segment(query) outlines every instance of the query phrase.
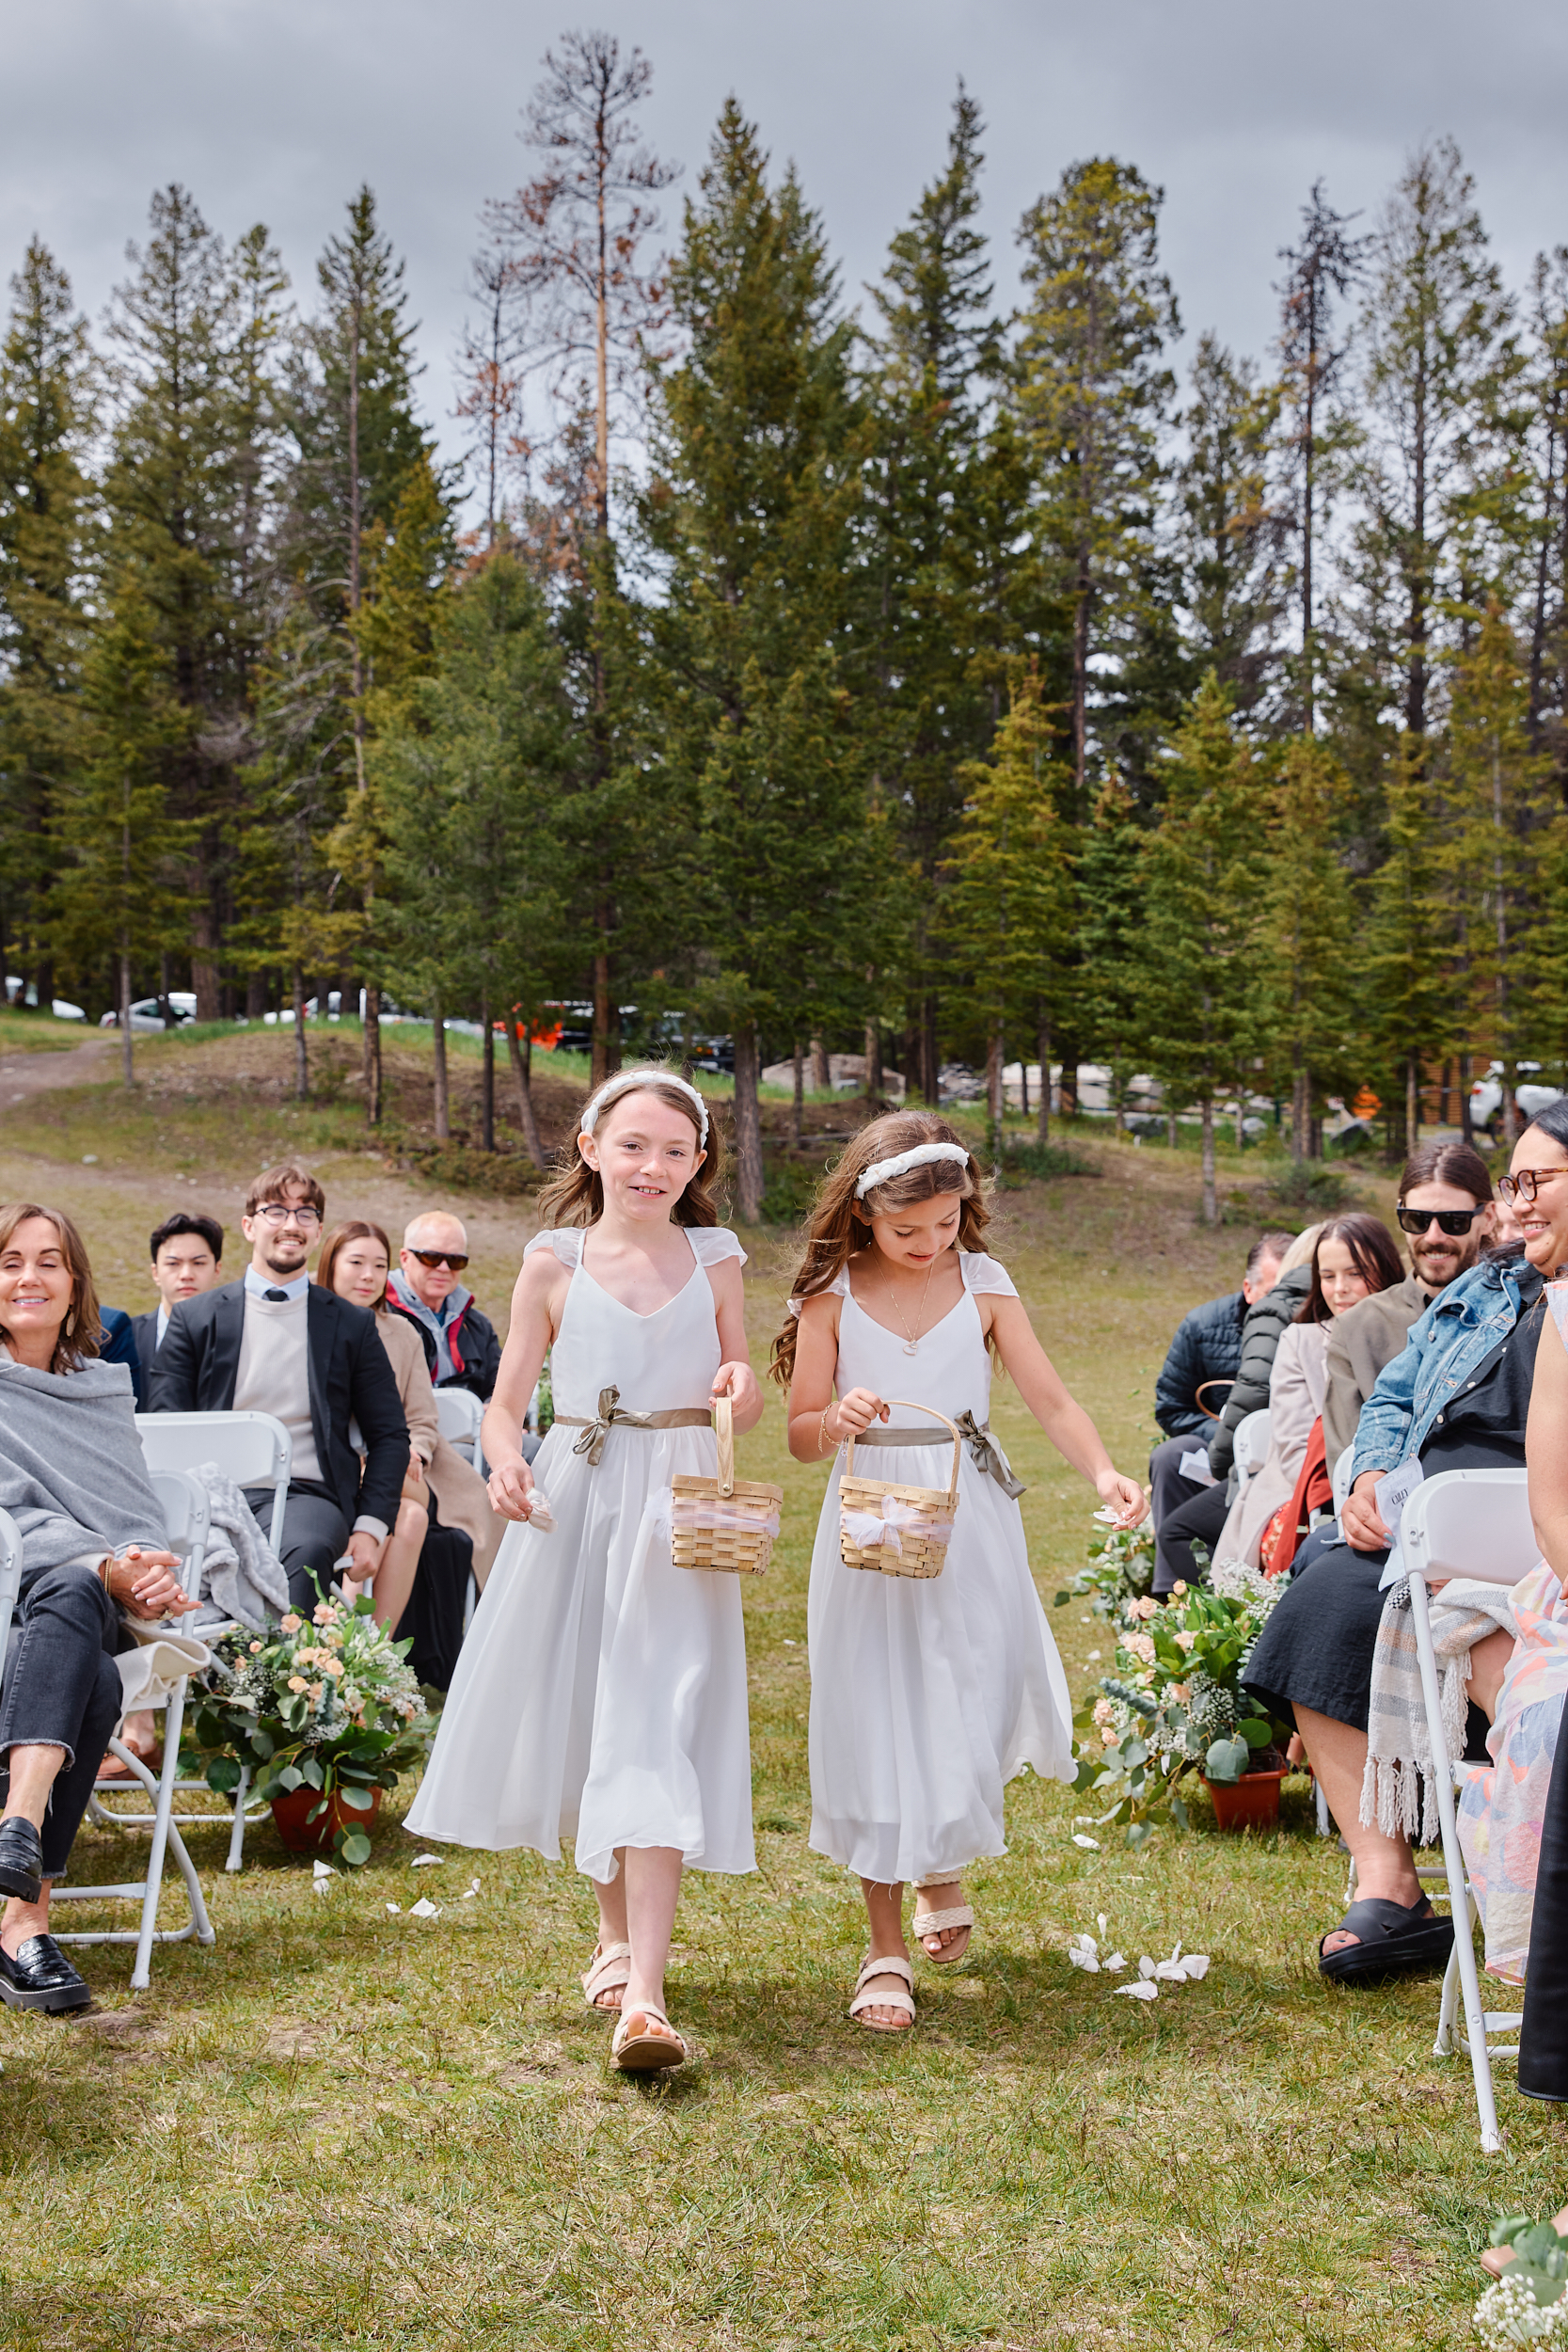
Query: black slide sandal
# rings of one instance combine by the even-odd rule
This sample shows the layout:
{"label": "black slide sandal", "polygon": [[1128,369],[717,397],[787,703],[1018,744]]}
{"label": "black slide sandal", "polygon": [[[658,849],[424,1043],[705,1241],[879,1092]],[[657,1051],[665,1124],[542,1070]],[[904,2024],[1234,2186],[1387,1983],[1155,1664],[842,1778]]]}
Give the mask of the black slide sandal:
{"label": "black slide sandal", "polygon": [[1388,1899],[1366,1898],[1352,1903],[1338,1928],[1358,1937],[1359,1942],[1328,1954],[1323,1949],[1327,1938],[1320,1940],[1320,1973],[1336,1980],[1375,1980],[1404,1973],[1446,1966],[1453,1945],[1452,1918],[1434,1914],[1424,1895],[1409,1908]]}

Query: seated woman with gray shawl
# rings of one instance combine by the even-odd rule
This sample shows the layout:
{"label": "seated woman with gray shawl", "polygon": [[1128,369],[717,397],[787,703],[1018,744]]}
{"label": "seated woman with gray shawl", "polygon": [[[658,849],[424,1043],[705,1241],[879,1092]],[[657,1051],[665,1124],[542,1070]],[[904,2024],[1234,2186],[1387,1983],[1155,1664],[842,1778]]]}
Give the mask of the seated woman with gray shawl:
{"label": "seated woman with gray shawl", "polygon": [[0,1996],[9,2007],[59,2012],[82,2008],[91,1993],[47,1931],[51,1883],[63,1870],[124,1700],[115,1659],[121,1643],[120,1610],[149,1621],[188,1611],[137,1437],[130,1370],[96,1360],[100,1317],[87,1253],[72,1222],[60,1212],[24,1203],[0,1208],[0,1502],[21,1535],[23,1563],[19,1602],[9,1629],[0,1714],[0,1765],[8,1776],[0,1836]]}

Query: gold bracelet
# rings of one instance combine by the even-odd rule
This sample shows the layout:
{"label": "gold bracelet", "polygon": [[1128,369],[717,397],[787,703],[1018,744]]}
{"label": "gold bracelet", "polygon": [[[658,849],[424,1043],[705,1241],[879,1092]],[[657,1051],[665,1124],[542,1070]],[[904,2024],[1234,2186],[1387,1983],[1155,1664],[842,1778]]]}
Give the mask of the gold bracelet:
{"label": "gold bracelet", "polygon": [[[827,1429],[828,1415],[832,1410],[832,1400],[824,1407],[819,1419],[817,1444],[817,1452],[819,1456],[829,1440],[829,1433]],[[835,1439],[832,1441],[835,1451],[839,1441]]]}

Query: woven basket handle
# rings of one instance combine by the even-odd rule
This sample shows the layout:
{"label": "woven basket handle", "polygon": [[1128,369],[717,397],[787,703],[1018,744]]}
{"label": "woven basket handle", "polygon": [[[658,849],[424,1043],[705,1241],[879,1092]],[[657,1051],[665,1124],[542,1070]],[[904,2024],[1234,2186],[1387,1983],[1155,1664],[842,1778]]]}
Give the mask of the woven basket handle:
{"label": "woven basket handle", "polygon": [[735,1482],[735,1454],[732,1401],[726,1393],[714,1401],[713,1413],[718,1447],[718,1486],[720,1497],[727,1499],[733,1496]]}
{"label": "woven basket handle", "polygon": [[[904,1409],[918,1411],[941,1422],[952,1435],[954,1449],[949,1493],[957,1497],[962,1438],[959,1431],[948,1418],[933,1408],[911,1400],[885,1399],[884,1403],[890,1407],[896,1406]],[[852,1475],[854,1464],[854,1438],[852,1434],[847,1442],[845,1475]]]}

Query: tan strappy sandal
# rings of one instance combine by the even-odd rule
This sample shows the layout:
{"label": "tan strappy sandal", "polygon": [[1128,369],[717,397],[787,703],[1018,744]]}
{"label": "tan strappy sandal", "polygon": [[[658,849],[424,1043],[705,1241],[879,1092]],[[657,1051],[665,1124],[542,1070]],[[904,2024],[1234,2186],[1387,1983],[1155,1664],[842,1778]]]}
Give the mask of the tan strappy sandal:
{"label": "tan strappy sandal", "polygon": [[[946,1881],[922,1883],[916,1886],[916,1900],[911,1931],[927,1959],[936,1965],[952,1965],[966,1956],[976,1922],[974,1912],[968,1902],[945,1908],[921,1910],[923,1898],[946,1886],[961,1883],[961,1875]],[[924,1938],[951,1930],[963,1930],[962,1936],[932,1952],[927,1947]]]}
{"label": "tan strappy sandal", "polygon": [[[912,1969],[910,1961],[901,1954],[867,1958],[858,1975],[854,1994],[848,2012],[850,2019],[860,2023],[865,2030],[898,2034],[910,2032],[916,2020]],[[871,1981],[881,1975],[900,1978],[909,1989],[907,1996],[865,1990]],[[905,2025],[890,2025],[863,2013],[874,2008],[887,2008],[902,2011],[908,2019]]]}
{"label": "tan strappy sandal", "polygon": [[[612,2039],[611,2060],[620,2071],[645,2072],[679,2066],[689,2060],[691,2053],[686,2041],[672,2025],[663,2010],[643,2002],[635,2009],[622,2011]],[[661,2033],[652,2029],[651,2022],[656,2020],[666,2029]]]}
{"label": "tan strappy sandal", "polygon": [[616,1942],[608,1946],[596,1945],[588,1968],[580,1979],[587,2007],[610,2013],[611,2005],[601,2003],[598,1996],[605,1992],[623,1990],[629,1980],[630,1946],[627,1942]]}

